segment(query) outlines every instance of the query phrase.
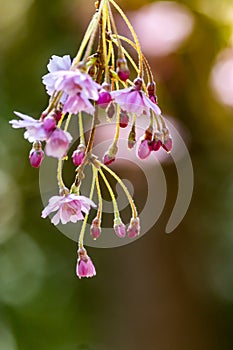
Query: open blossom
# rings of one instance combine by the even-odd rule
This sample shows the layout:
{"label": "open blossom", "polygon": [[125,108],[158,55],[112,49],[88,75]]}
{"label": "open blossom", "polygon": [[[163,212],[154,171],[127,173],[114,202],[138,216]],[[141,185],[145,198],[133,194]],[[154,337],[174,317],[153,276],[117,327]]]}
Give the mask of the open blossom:
{"label": "open blossom", "polygon": [[54,74],[57,78],[56,82],[55,83],[55,90],[61,91],[62,90],[70,96],[74,96],[78,93],[80,93],[82,97],[87,99],[98,100],[99,96],[98,90],[102,87],[92,79],[88,74],[77,69],[74,71],[63,71],[55,73]]}
{"label": "open blossom", "polygon": [[135,84],[133,87],[112,91],[111,94],[113,98],[118,105],[120,105],[121,109],[129,113],[134,113],[138,116],[142,115],[142,114],[150,116],[150,110],[153,110],[156,114],[160,115],[161,111],[157,104],[153,103],[146,95],[141,89],[142,85],[141,79],[137,78],[134,82]]}
{"label": "open blossom", "polygon": [[56,127],[56,121],[51,117],[46,117],[42,120],[37,120],[31,117],[18,112],[14,113],[22,119],[20,120],[11,120],[10,122],[13,128],[26,128],[24,135],[25,138],[29,140],[29,142],[46,141],[45,151],[47,155],[52,157],[61,158],[65,156],[72,138],[70,134]]}
{"label": "open blossom", "polygon": [[64,95],[63,94],[64,111],[71,113],[77,113],[81,111],[84,111],[88,113],[93,113],[94,109],[89,100],[99,100],[99,95],[98,90],[100,89],[100,85],[95,82],[88,74],[77,69],[75,70],[62,70],[56,71],[46,74],[43,78],[43,82],[46,86],[47,90],[50,95],[55,91],[63,91]]}
{"label": "open blossom", "polygon": [[10,123],[11,124],[13,128],[26,128],[26,130],[24,134],[25,139],[28,139],[30,143],[38,140],[39,141],[44,141],[46,140],[48,136],[48,132],[44,129],[44,125],[42,120],[37,120],[27,115],[23,114],[19,112],[13,112],[22,120],[11,120]]}
{"label": "open blossom", "polygon": [[56,129],[55,129],[47,140],[46,144],[45,151],[48,156],[51,156],[59,159],[65,156],[67,152],[70,143],[72,139],[72,137],[69,133],[58,128]]}
{"label": "open blossom", "polygon": [[63,110],[66,114],[66,112],[74,114],[76,114],[83,111],[89,114],[93,114],[94,112],[94,108],[93,106],[89,100],[82,97],[80,93],[77,94],[72,96],[68,96],[66,101],[63,107]]}
{"label": "open blossom", "polygon": [[78,251],[79,258],[78,259],[76,267],[76,273],[79,278],[88,277],[92,277],[96,275],[96,271],[93,263],[89,256],[87,255],[86,250],[85,248],[80,248]]}
{"label": "open blossom", "polygon": [[60,196],[54,196],[49,199],[49,202],[42,212],[42,218],[46,218],[50,213],[57,211],[57,212],[53,217],[51,221],[55,226],[61,221],[62,224],[66,224],[68,222],[72,222],[74,223],[84,218],[83,213],[88,214],[91,206],[96,207],[95,203],[88,198],[84,196],[76,196],[78,195],[68,193]]}
{"label": "open blossom", "polygon": [[[42,81],[46,87],[47,94],[51,96],[54,92],[55,91],[56,75],[50,73],[54,73],[56,72],[69,70],[71,66],[71,59],[69,55],[64,55],[66,56],[61,57],[54,55],[53,55],[49,62],[47,66],[49,73],[43,76]],[[67,97],[64,93],[61,99],[61,101],[63,104]]]}

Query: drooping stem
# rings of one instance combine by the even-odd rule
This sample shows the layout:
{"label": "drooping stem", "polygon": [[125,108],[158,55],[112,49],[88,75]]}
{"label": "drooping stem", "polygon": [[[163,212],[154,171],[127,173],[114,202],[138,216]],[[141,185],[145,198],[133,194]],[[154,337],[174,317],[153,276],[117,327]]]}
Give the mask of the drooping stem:
{"label": "drooping stem", "polygon": [[[78,241],[79,248],[83,248],[83,243],[85,231],[86,226],[89,215],[90,214],[86,214],[84,218],[84,219],[80,233]],[[91,186],[90,193],[89,197],[91,201],[92,200],[94,192],[95,186],[96,181],[95,181],[97,174],[97,170],[94,166],[92,167],[93,171],[92,183]]]}
{"label": "drooping stem", "polygon": [[111,7],[110,9],[110,5],[108,2],[108,7],[109,15],[113,30],[115,35],[116,35],[116,40],[117,38],[118,44],[119,56],[122,58],[124,58],[124,54],[123,54],[121,42],[119,38],[118,32],[116,26],[114,18],[112,14]]}
{"label": "drooping stem", "polygon": [[96,181],[96,187],[98,199],[98,209],[97,216],[100,221],[101,219],[102,214],[103,202],[101,192],[99,181],[98,174],[97,172]]}
{"label": "drooping stem", "polygon": [[61,190],[65,189],[65,185],[63,181],[62,174],[63,160],[61,159],[58,160],[57,173],[57,178],[59,189]]}
{"label": "drooping stem", "polygon": [[102,170],[100,169],[98,170],[108,190],[112,200],[114,211],[114,219],[118,219],[120,218],[117,202],[113,191],[109,183]]}
{"label": "drooping stem", "polygon": [[71,69],[72,69],[77,66],[81,59],[86,46],[94,30],[95,33],[96,28],[98,25],[99,20],[102,9],[103,3],[103,1],[102,1],[98,10],[94,15],[91,21],[90,22],[83,39],[80,46],[77,54],[72,63]]}
{"label": "drooping stem", "polygon": [[[139,73],[139,69],[137,65],[135,63],[132,57],[131,56],[123,46],[122,49],[125,55],[128,59],[133,67],[137,73],[137,74]],[[113,39],[114,44],[118,46],[118,41],[116,40],[116,36],[114,36],[116,35],[112,36],[112,41]],[[125,37],[119,36],[119,38],[123,38]]]}
{"label": "drooping stem", "polygon": [[109,0],[115,8],[119,13],[125,22],[129,29],[132,35],[135,42],[135,44],[137,48],[139,64],[139,76],[142,77],[143,71],[143,60],[142,53],[139,41],[136,34],[134,29],[127,17],[119,6],[114,0]]}
{"label": "drooping stem", "polygon": [[108,60],[107,49],[106,35],[106,31],[108,12],[108,7],[106,1],[107,0],[104,0],[104,5],[102,13],[102,38],[103,54],[102,56],[104,60],[105,76],[105,81],[108,82],[109,80]]}
{"label": "drooping stem", "polygon": [[[154,80],[153,74],[149,64],[145,56],[142,53],[143,62],[146,68],[148,76],[148,80],[151,82],[155,81]],[[130,39],[123,36],[119,35],[119,37],[121,40],[126,42],[136,50],[137,50],[137,48],[134,42],[130,40]]]}
{"label": "drooping stem", "polygon": [[138,216],[136,207],[132,198],[127,188],[123,182],[119,177],[118,175],[108,167],[100,162],[99,161],[99,165],[108,172],[115,178],[122,188],[124,190],[125,194],[126,195],[132,210],[132,217],[135,218]]}
{"label": "drooping stem", "polygon": [[72,116],[72,113],[69,113],[65,124],[64,131],[67,131],[69,126],[70,121]]}
{"label": "drooping stem", "polygon": [[79,125],[80,141],[81,144],[85,145],[85,141],[84,130],[83,125],[82,114],[80,111],[79,114],[78,119]]}

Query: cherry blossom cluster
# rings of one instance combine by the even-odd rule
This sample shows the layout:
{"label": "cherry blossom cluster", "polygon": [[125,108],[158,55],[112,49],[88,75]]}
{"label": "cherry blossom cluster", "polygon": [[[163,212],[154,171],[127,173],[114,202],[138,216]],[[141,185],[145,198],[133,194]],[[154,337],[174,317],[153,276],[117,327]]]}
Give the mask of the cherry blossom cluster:
{"label": "cherry blossom cluster", "polygon": [[[89,24],[77,54],[73,60],[68,54],[61,57],[53,55],[47,66],[49,72],[41,78],[49,98],[48,106],[37,119],[19,112],[14,112],[19,119],[10,121],[13,128],[25,128],[24,137],[33,145],[29,155],[29,160],[32,167],[39,168],[45,155],[58,159],[57,176],[59,194],[49,199],[49,203],[42,212],[42,219],[54,213],[51,222],[55,225],[83,220],[82,226],[78,241],[78,257],[76,271],[78,277],[93,277],[97,272],[84,246],[84,238],[85,230],[90,210],[97,212],[91,224],[90,233],[95,240],[101,235],[101,225],[103,209],[100,179],[110,194],[114,210],[113,231],[120,238],[128,237],[133,239],[140,234],[140,222],[135,204],[127,188],[119,177],[109,166],[117,157],[120,129],[130,126],[128,137],[128,148],[132,149],[139,142],[137,156],[141,159],[146,159],[151,153],[163,149],[169,153],[172,148],[172,139],[157,102],[156,86],[151,69],[141,50],[135,31],[124,13],[114,0],[100,0],[95,3],[95,13]],[[104,113],[107,119],[115,120],[115,136],[111,145],[106,151],[101,162],[92,152],[96,128],[100,122],[99,113]],[[121,219],[116,198],[106,175],[113,177],[123,189],[132,210],[132,216],[127,229]],[[72,139],[69,129],[71,118],[77,118],[79,126],[79,143],[76,150],[69,156],[69,149]],[[63,164],[70,157],[75,167],[73,185],[69,188],[65,185],[63,179]],[[131,39],[118,34],[113,14],[113,10],[118,12],[125,22],[129,29]],[[85,178],[85,170],[87,166],[91,167],[93,176],[91,184],[89,198],[81,195],[82,183]],[[138,141],[136,134],[137,117],[147,118],[148,126],[142,138]],[[90,134],[87,140],[84,131],[83,118],[92,118],[92,126]],[[136,60],[125,47],[129,46],[136,51]],[[96,190],[98,203],[94,203],[92,199]]]}

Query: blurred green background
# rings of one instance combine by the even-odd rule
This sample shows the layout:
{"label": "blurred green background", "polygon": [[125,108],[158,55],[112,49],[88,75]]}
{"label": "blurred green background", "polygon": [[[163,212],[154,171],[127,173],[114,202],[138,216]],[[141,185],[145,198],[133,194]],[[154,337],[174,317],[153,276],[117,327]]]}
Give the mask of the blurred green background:
{"label": "blurred green background", "polygon": [[[176,5],[183,4],[194,26],[185,41],[170,50],[163,54],[149,53],[148,57],[157,78],[159,102],[165,114],[172,115],[185,129],[188,135],[188,146],[194,167],[195,185],[191,205],[184,219],[177,229],[170,235],[163,233],[174,203],[176,192],[176,171],[173,164],[164,165],[169,194],[163,214],[152,230],[134,243],[115,249],[87,249],[95,263],[98,274],[94,279],[78,280],[74,272],[76,260],[76,244],[64,236],[46,220],[39,218],[42,207],[39,189],[38,172],[30,167],[28,160],[29,144],[23,139],[22,132],[13,130],[7,122],[13,118],[14,109],[36,117],[46,107],[47,97],[41,82],[41,76],[46,73],[46,65],[50,56],[67,54],[74,55],[93,10],[93,1],[81,0],[10,0],[6,1],[0,0],[0,104],[1,108],[0,149],[0,350],[7,350],[140,350],[197,350],[233,349],[233,222],[232,213],[233,203],[232,128],[233,114],[233,89],[229,82],[233,80],[233,62],[224,81],[218,81],[232,97],[227,104],[211,86],[211,79],[219,54],[232,51],[233,33],[233,1],[194,0],[171,2]],[[125,1],[121,0],[120,5],[133,16],[143,13],[141,6],[150,5],[148,0]]]}

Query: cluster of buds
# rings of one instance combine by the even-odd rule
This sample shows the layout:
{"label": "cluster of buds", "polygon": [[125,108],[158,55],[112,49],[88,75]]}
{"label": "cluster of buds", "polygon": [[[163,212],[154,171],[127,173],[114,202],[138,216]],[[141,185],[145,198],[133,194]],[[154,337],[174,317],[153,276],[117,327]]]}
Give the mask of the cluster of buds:
{"label": "cluster of buds", "polygon": [[[44,153],[48,156],[54,157],[58,159],[57,175],[59,195],[51,197],[48,204],[42,212],[42,218],[46,217],[52,213],[56,212],[52,219],[54,225],[70,222],[75,223],[79,220],[84,220],[78,240],[78,254],[77,273],[78,277],[90,277],[96,274],[95,268],[84,247],[85,228],[90,210],[97,210],[97,216],[93,219],[90,230],[93,239],[97,240],[101,233],[102,203],[102,193],[103,189],[100,185],[100,178],[111,196],[114,212],[113,231],[120,238],[124,238],[127,233],[129,238],[136,238],[140,232],[140,226],[138,214],[133,200],[127,188],[119,176],[108,166],[117,159],[118,143],[121,128],[126,128],[131,124],[128,136],[128,148],[132,150],[138,141],[136,133],[137,118],[141,116],[148,118],[149,125],[143,138],[139,140],[138,157],[143,160],[148,157],[152,151],[157,151],[162,148],[169,153],[172,147],[172,140],[167,126],[157,102],[156,87],[151,69],[143,54],[136,34],[126,15],[114,0],[97,0],[95,4],[95,11],[76,56],[73,60],[67,55],[60,57],[53,55],[48,64],[48,72],[42,79],[43,83],[50,98],[48,106],[37,119],[21,113],[14,112],[21,119],[10,121],[13,128],[25,128],[24,137],[33,145],[29,157],[32,167],[39,168],[44,158]],[[103,156],[102,162],[92,153],[95,136],[95,131],[100,121],[100,113],[105,114],[106,118],[115,121],[115,134],[112,144]],[[106,174],[118,182],[122,188],[127,198],[132,211],[132,215],[127,230],[121,219],[116,199]],[[80,141],[78,147],[70,157],[68,151],[72,139],[69,129],[73,115],[78,115]],[[63,163],[71,157],[75,167],[73,183],[69,190],[65,185],[63,179]],[[131,34],[132,40],[119,34],[113,15],[112,8],[118,12],[128,27]],[[87,166],[91,167],[93,175],[89,197],[80,195],[82,184],[85,178],[85,170]],[[92,126],[87,140],[84,132],[83,119],[92,117]],[[137,56],[136,62],[127,49],[128,45],[135,49]],[[96,205],[92,200],[95,190],[97,194],[98,202]]]}

